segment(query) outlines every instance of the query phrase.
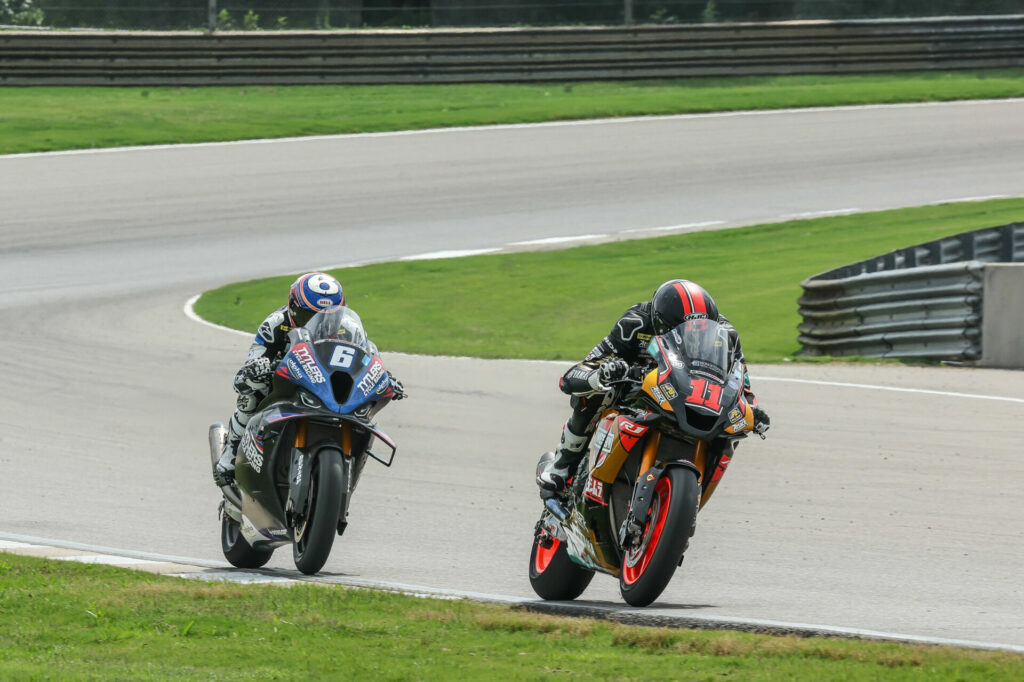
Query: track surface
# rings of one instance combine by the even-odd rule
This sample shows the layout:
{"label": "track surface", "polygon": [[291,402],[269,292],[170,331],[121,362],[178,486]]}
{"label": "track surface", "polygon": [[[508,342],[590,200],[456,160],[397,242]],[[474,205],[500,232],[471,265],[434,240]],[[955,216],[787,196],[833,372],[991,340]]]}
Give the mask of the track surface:
{"label": "track surface", "polygon": [[[246,338],[189,322],[181,312],[184,300],[208,287],[244,277],[453,249],[492,248],[517,241],[704,222],[740,225],[797,213],[906,206],[971,196],[1024,195],[1024,101],[673,118],[83,154],[0,157],[0,307],[5,315],[0,340],[8,358],[0,407],[0,531],[220,561],[215,512],[217,492],[209,481],[206,426],[231,414],[230,378],[245,354]],[[1019,446],[1024,387],[1020,372],[859,366],[755,366],[755,387],[776,421],[768,441],[744,443],[716,497],[703,512],[683,569],[657,604],[662,611],[811,623],[1024,645],[1024,465]],[[551,447],[568,409],[554,382],[562,368],[553,364],[386,356],[414,398],[389,408],[379,421],[401,445],[394,468],[369,467],[355,499],[350,526],[325,568],[332,574],[532,598],[525,569],[538,503],[532,477],[536,456]],[[772,378],[899,386],[1015,398],[1016,403],[783,381]],[[584,597],[619,604],[614,580],[598,576]],[[271,565],[288,569],[290,554],[283,550]],[[675,273],[656,273],[653,285]]]}

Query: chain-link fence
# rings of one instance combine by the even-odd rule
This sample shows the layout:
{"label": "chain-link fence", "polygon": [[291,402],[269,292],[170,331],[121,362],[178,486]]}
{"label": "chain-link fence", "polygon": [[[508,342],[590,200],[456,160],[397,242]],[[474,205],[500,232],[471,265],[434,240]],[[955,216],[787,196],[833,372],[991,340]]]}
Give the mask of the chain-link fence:
{"label": "chain-link fence", "polygon": [[0,25],[41,27],[164,30],[200,29],[233,30],[264,30],[353,28],[452,27],[659,24],[704,23],[814,19],[847,19],[1016,14],[1024,13],[1024,0],[549,0],[281,0],[55,0],[0,0]]}

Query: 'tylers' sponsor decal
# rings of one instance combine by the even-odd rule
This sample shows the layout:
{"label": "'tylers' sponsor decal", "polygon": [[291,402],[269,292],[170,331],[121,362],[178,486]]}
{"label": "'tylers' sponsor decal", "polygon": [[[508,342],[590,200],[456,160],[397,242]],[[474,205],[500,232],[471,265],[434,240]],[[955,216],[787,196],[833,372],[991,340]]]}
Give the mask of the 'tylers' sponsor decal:
{"label": "'tylers' sponsor decal", "polygon": [[261,473],[264,460],[262,452],[251,435],[244,437],[242,445],[242,451],[248,463],[257,473]]}
{"label": "'tylers' sponsor decal", "polygon": [[358,382],[357,387],[363,394],[368,394],[385,373],[385,369],[382,362],[376,357],[367,371],[366,375]]}
{"label": "'tylers' sponsor decal", "polygon": [[321,383],[325,382],[325,378],[316,361],[309,346],[304,342],[293,347],[291,352],[298,361],[306,375],[312,383]]}

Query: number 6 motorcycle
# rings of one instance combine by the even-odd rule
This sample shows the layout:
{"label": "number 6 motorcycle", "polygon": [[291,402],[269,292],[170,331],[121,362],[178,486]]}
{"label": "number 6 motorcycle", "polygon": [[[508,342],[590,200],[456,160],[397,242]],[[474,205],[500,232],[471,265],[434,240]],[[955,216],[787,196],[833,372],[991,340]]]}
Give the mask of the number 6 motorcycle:
{"label": "number 6 motorcycle", "polygon": [[[221,543],[225,557],[236,567],[257,568],[268,562],[275,548],[291,543],[295,566],[306,575],[318,572],[328,558],[334,539],[345,531],[350,501],[368,456],[390,467],[397,447],[371,420],[395,396],[389,375],[373,343],[368,340],[357,313],[344,307],[315,314],[305,326],[289,331],[289,346],[274,375],[271,390],[249,422],[238,449],[235,473],[236,486],[222,486],[224,497],[221,508]],[[209,428],[211,459],[216,463],[227,436],[227,428],[219,422]],[[388,451],[384,457],[370,450],[376,440]]]}
{"label": "number 6 motorcycle", "polygon": [[[735,440],[743,438],[754,428],[753,409],[743,396],[744,366],[739,360],[731,365],[728,331],[714,320],[696,318],[652,339],[647,351],[658,364],[612,384],[587,451],[565,491],[558,493],[542,491],[545,508],[536,526],[529,566],[530,585],[543,600],[570,600],[582,594],[596,571],[617,577],[623,600],[634,606],[648,606],[662,593],[681,561],[695,528],[697,512],[709,501],[730,460]],[[538,472],[554,454],[546,452],[538,466]]]}

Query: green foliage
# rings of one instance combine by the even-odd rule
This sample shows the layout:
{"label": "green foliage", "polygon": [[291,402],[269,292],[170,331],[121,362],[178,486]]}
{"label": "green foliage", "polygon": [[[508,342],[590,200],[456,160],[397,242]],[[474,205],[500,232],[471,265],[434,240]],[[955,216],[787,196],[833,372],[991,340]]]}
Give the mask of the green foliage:
{"label": "green foliage", "polygon": [[259,22],[260,16],[250,9],[243,17],[242,22],[242,29],[248,31],[254,31],[259,29]]}
{"label": "green foliage", "polygon": [[[556,251],[515,253],[455,259],[386,263],[334,271],[345,287],[347,300],[361,315],[372,338],[385,350],[429,354],[564,360],[582,359],[627,307],[646,298],[665,280],[683,276],[699,282],[712,293],[722,311],[740,331],[746,356],[754,362],[776,362],[796,354],[800,281],[820,272],[895,249],[969,230],[1024,220],[1024,198],[977,203],[954,204],[627,241]],[[294,275],[229,285],[203,294],[195,306],[196,313],[213,322],[252,332],[269,310],[281,305]]]}
{"label": "green foliage", "polygon": [[33,0],[0,0],[0,25],[33,26],[42,26],[44,19],[44,10],[33,5]]}
{"label": "green foliage", "polygon": [[714,0],[708,0],[707,4],[702,12],[701,20],[705,23],[714,23],[718,21],[718,11]]}
{"label": "green foliage", "polygon": [[234,30],[237,26],[236,22],[227,9],[222,9],[217,13],[216,24],[217,30],[227,31]]}

